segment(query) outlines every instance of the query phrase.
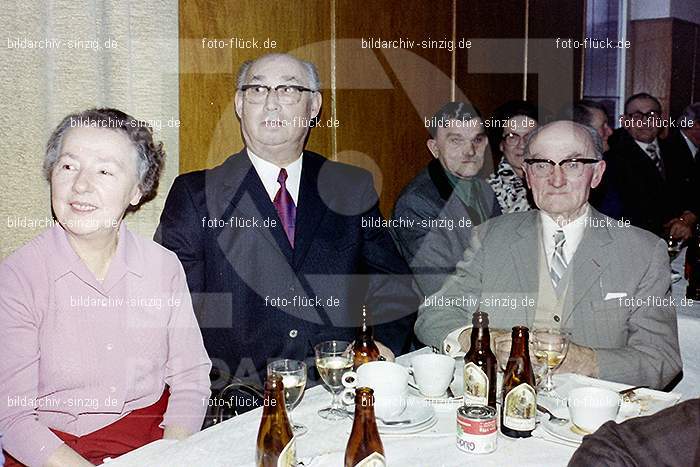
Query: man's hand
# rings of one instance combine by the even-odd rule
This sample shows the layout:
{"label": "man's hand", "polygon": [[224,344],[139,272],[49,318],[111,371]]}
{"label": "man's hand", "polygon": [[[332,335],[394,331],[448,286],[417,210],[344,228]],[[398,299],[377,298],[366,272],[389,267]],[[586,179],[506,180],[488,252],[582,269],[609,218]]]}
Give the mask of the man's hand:
{"label": "man's hand", "polygon": [[674,239],[678,239],[682,241],[688,240],[693,235],[693,227],[697,221],[697,217],[690,211],[686,211],[679,217],[673,219],[664,225],[665,228]]}
{"label": "man's hand", "polygon": [[599,372],[598,368],[596,351],[591,348],[582,346],[570,342],[568,351],[564,360],[560,366],[553,373],[574,373],[586,376],[594,377],[598,377]]}

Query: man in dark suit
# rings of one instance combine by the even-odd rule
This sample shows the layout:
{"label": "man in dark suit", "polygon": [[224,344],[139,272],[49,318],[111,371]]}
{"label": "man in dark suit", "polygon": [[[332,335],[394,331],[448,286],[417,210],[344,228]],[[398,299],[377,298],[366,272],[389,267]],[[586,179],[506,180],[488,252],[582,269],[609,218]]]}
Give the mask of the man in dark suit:
{"label": "man in dark suit", "polygon": [[471,227],[502,213],[495,194],[488,183],[477,175],[483,167],[488,140],[480,113],[471,105],[461,102],[451,102],[444,105],[431,119],[428,128],[431,137],[426,144],[434,159],[404,189],[398,199],[392,216],[393,232],[399,248],[414,274],[422,296],[429,296],[438,291],[447,277],[454,272],[456,263],[460,260],[469,243]]}
{"label": "man in dark suit", "polygon": [[607,190],[619,197],[621,209],[618,213],[606,212],[603,204],[598,206],[606,214],[627,219],[634,225],[643,228],[663,237],[669,232],[676,238],[689,236],[689,206],[688,201],[674,198],[671,187],[676,184],[678,175],[671,152],[665,141],[659,139],[662,115],[660,102],[654,97],[644,92],[629,97],[625,103],[625,113],[621,118],[623,127],[609,139],[611,148],[606,159],[608,169],[606,177],[603,183]]}
{"label": "man in dark suit", "polygon": [[669,179],[673,182],[670,188],[673,203],[685,206],[689,212],[684,213],[685,225],[678,225],[677,230],[684,226],[683,230],[672,234],[676,237],[685,239],[692,235],[692,228],[700,214],[700,102],[688,105],[678,120],[678,127],[673,129],[667,139],[667,145],[671,156],[668,162]]}
{"label": "man in dark suit", "polygon": [[700,399],[689,400],[650,416],[634,418],[620,424],[611,421],[606,423],[593,434],[585,437],[582,444],[575,452],[568,465],[570,467],[597,467],[604,466],[627,467],[654,467],[662,465],[683,467],[700,465]]}
{"label": "man in dark suit", "polygon": [[[167,199],[155,239],[177,254],[184,266],[207,349],[217,372],[261,383],[268,361],[283,358],[303,360],[313,366],[313,346],[320,341],[337,339],[352,340],[360,320],[362,304],[367,302],[377,339],[398,354],[411,339],[412,314],[418,305],[411,289],[411,274],[395,247],[389,233],[382,225],[371,174],[361,169],[329,160],[304,148],[311,123],[320,112],[322,100],[316,67],[288,55],[272,54],[244,64],[239,71],[235,105],[246,147],[214,169],[194,172],[177,177]],[[392,353],[382,346],[389,359]]]}

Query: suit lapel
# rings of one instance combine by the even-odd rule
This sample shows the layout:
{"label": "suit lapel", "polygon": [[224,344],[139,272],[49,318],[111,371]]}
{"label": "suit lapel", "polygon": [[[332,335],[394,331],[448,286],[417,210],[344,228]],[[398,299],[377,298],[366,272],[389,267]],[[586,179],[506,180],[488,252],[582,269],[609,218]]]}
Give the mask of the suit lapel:
{"label": "suit lapel", "polygon": [[593,285],[601,280],[601,275],[609,263],[611,254],[607,247],[613,240],[605,224],[606,220],[604,216],[591,207],[590,212],[591,221],[587,227],[585,232],[571,262],[571,281],[566,299],[562,323],[565,324],[572,314],[579,309],[579,304]]}
{"label": "suit lapel", "polygon": [[320,197],[318,188],[320,169],[325,160],[321,157],[305,151],[302,167],[297,209],[295,235],[295,247],[293,253],[293,263],[296,270],[300,267],[308,251],[320,222],[327,210],[327,204]]}
{"label": "suit lapel", "polygon": [[[528,294],[535,294],[538,289],[538,275],[537,275],[539,260],[539,232],[540,228],[539,211],[531,211],[515,230],[518,237],[511,245],[510,248],[516,275],[521,287],[521,292]],[[533,310],[529,308],[526,311],[526,322],[531,322],[531,317],[533,314]]]}
{"label": "suit lapel", "polygon": [[[207,183],[207,188],[223,187],[221,193],[213,194],[219,201],[219,210],[222,214],[218,217],[228,222],[230,218],[235,217],[246,219],[256,219],[261,223],[268,219],[275,221],[275,226],[267,228],[261,225],[255,229],[274,247],[277,247],[291,265],[293,255],[291,247],[282,226],[278,215],[266,191],[245,150],[238,154],[230,159],[230,166],[221,172],[223,179],[219,185],[213,179],[211,183]],[[220,244],[225,243],[227,238],[234,236],[235,228],[225,228],[222,232],[219,240]]]}

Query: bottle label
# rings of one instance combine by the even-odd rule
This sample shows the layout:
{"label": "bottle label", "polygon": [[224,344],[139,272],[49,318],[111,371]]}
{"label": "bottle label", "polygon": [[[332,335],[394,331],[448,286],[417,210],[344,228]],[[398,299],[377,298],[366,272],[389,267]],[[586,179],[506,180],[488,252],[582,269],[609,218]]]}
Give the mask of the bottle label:
{"label": "bottle label", "polygon": [[508,428],[518,431],[530,431],[535,428],[536,420],[536,392],[528,383],[522,383],[514,388],[506,394],[502,410],[505,410],[503,420],[503,424]]}
{"label": "bottle label", "polygon": [[284,447],[279,456],[277,462],[277,467],[295,467],[297,464],[296,459],[295,438],[293,437],[285,447]]}
{"label": "bottle label", "polygon": [[381,453],[374,452],[369,456],[365,458],[356,464],[355,463],[355,467],[386,467],[385,457]]}
{"label": "bottle label", "polygon": [[485,372],[473,362],[469,362],[464,367],[464,393],[463,400],[465,405],[488,405],[489,380]]}

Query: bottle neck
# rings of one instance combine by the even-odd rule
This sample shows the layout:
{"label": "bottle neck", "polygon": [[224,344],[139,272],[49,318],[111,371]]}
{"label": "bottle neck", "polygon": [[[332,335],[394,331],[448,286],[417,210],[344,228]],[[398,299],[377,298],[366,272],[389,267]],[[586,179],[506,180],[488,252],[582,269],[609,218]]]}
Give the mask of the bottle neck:
{"label": "bottle neck", "polygon": [[471,334],[471,348],[478,349],[486,348],[490,346],[490,332],[488,327],[473,327]]}
{"label": "bottle neck", "polygon": [[278,416],[283,414],[286,415],[286,411],[284,405],[284,397],[282,379],[276,380],[267,380],[265,384],[264,398],[263,417],[270,416]]}
{"label": "bottle neck", "polygon": [[529,357],[528,348],[528,343],[529,339],[527,334],[522,334],[516,335],[514,334],[512,338],[512,344],[510,356],[512,358],[522,358]]}

